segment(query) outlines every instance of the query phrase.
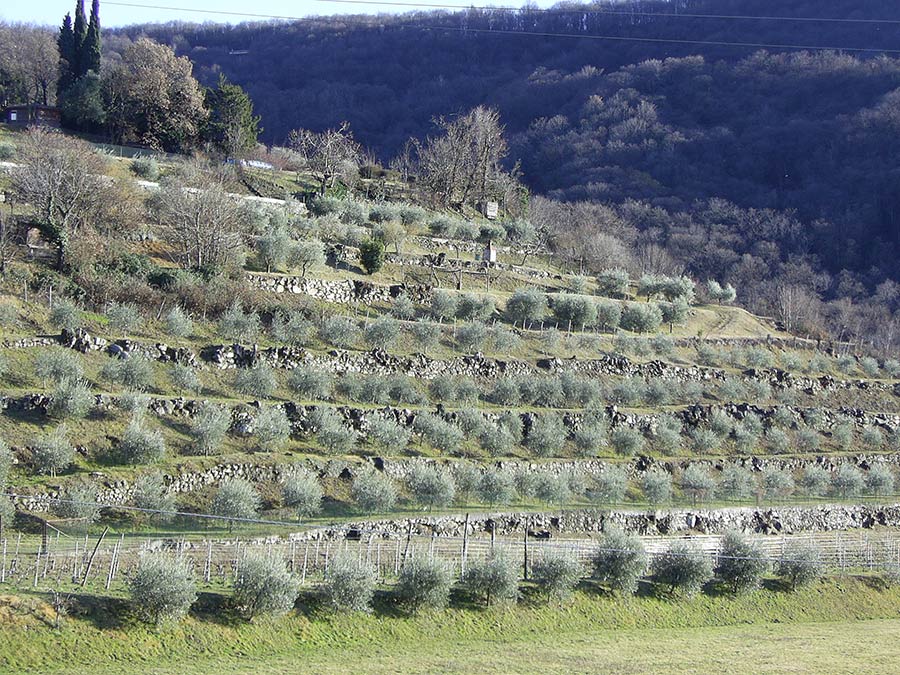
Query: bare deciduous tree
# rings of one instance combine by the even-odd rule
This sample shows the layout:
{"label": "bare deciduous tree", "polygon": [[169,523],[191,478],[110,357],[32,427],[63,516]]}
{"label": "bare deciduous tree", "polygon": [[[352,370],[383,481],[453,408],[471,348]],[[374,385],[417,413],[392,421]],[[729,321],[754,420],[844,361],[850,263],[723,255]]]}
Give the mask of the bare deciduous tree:
{"label": "bare deciduous tree", "polygon": [[312,171],[319,183],[319,192],[324,195],[329,188],[333,187],[338,177],[348,169],[357,170],[363,155],[361,147],[353,138],[349,123],[343,121],[338,128],[324,131],[319,133],[304,129],[293,130],[289,137],[289,144],[303,159],[308,170]]}

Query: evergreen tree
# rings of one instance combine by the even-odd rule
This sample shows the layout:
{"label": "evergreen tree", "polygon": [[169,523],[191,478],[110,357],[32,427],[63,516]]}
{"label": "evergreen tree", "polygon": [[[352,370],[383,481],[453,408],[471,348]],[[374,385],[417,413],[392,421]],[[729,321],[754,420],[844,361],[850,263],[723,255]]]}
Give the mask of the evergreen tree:
{"label": "evergreen tree", "polygon": [[99,0],[93,0],[89,23],[81,50],[80,55],[80,67],[82,76],[91,71],[99,75],[101,62],[101,43],[99,9]]}
{"label": "evergreen tree", "polygon": [[73,32],[74,34],[74,41],[72,54],[73,58],[70,64],[74,81],[86,73],[83,67],[82,60],[83,49],[87,34],[87,22],[84,7],[84,0],[76,0],[76,9]]}
{"label": "evergreen tree", "polygon": [[251,150],[256,144],[258,136],[261,131],[259,126],[260,116],[253,116],[253,103],[244,90],[238,85],[229,83],[224,75],[220,75],[216,89],[206,89],[205,104],[210,114],[204,136],[229,156],[234,156],[243,151]]}
{"label": "evergreen tree", "polygon": [[61,97],[65,91],[69,89],[74,82],[74,68],[73,64],[75,57],[75,49],[74,51],[75,40],[71,16],[68,12],[64,18],[57,40],[60,60],[57,87],[57,96]]}

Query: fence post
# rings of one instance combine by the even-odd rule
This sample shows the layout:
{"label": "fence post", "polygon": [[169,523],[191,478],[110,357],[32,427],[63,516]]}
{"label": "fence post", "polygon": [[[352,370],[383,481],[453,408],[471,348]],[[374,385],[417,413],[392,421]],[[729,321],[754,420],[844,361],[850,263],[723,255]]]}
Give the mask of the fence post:
{"label": "fence post", "polygon": [[526,518],[524,524],[524,535],[523,539],[524,547],[523,574],[523,578],[526,582],[528,579],[528,518]]}
{"label": "fence post", "polygon": [[462,552],[460,564],[460,573],[462,577],[465,574],[466,560],[467,555],[468,533],[469,514],[467,512],[465,516],[462,548]]}
{"label": "fence post", "polygon": [[108,525],[99,537],[95,546],[87,563],[83,578],[80,585],[84,588],[91,570],[94,559],[103,540],[109,529]]}

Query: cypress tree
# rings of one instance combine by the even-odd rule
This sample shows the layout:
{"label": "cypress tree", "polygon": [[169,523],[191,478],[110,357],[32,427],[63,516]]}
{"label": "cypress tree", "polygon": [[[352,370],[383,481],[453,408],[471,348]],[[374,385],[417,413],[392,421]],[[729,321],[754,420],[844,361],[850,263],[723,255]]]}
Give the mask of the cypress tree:
{"label": "cypress tree", "polygon": [[204,136],[228,155],[232,157],[239,153],[254,148],[261,130],[259,126],[260,117],[253,114],[253,104],[251,99],[239,85],[229,83],[224,75],[220,75],[217,88],[206,90],[205,104],[210,113]]}
{"label": "cypress tree", "polygon": [[72,66],[74,59],[74,34],[71,17],[68,12],[64,18],[57,40],[58,49],[60,58],[59,71],[57,86],[57,97],[60,98],[71,87],[74,82],[74,75]]}
{"label": "cypress tree", "polygon": [[92,71],[99,74],[101,61],[101,43],[99,9],[99,0],[93,0],[89,23],[86,34],[81,53],[81,62],[82,75]]}
{"label": "cypress tree", "polygon": [[82,57],[85,41],[87,34],[87,22],[84,7],[84,0],[77,0],[73,33],[74,31],[73,59],[70,65],[73,75],[75,81],[86,73],[82,63]]}

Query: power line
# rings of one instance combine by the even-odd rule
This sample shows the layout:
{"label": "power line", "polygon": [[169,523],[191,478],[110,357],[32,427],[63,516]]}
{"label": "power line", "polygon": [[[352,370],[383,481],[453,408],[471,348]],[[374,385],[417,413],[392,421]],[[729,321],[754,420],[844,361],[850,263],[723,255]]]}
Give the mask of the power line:
{"label": "power line", "polygon": [[[580,9],[528,8],[505,6],[484,6],[421,2],[408,2],[397,0],[314,0],[319,3],[376,6],[386,6],[431,9],[448,9],[464,11],[474,10],[485,11],[502,11],[526,15],[541,14],[556,15],[593,13],[620,16],[630,16],[751,21],[777,21],[823,23],[869,24],[900,25],[900,20],[833,17],[801,17],[766,15],[728,15],[605,9],[599,6],[586,6]],[[307,17],[287,15],[278,15],[151,5],[113,1],[108,1],[104,4],[141,8],[240,16],[271,19],[301,20]]]}
{"label": "power line", "polygon": [[[457,26],[426,26],[408,23],[395,23],[395,27],[448,31],[475,34],[594,40],[603,41],[702,46],[729,47],[745,49],[774,49],[820,51],[837,51],[859,53],[900,54],[900,49],[886,49],[858,47],[742,42],[627,36],[601,35],[576,33],[560,33],[537,31],[522,31],[507,29],[472,28]],[[234,16],[250,18],[282,20],[304,20],[303,16],[274,15],[218,10],[196,9],[170,6],[130,3],[107,0],[106,4],[139,8]],[[338,2],[358,4],[374,4],[397,5],[412,7],[434,8],[442,6],[413,3],[391,2],[380,3],[374,0],[315,0],[322,2]],[[466,9],[456,6],[451,6],[460,9]]]}

